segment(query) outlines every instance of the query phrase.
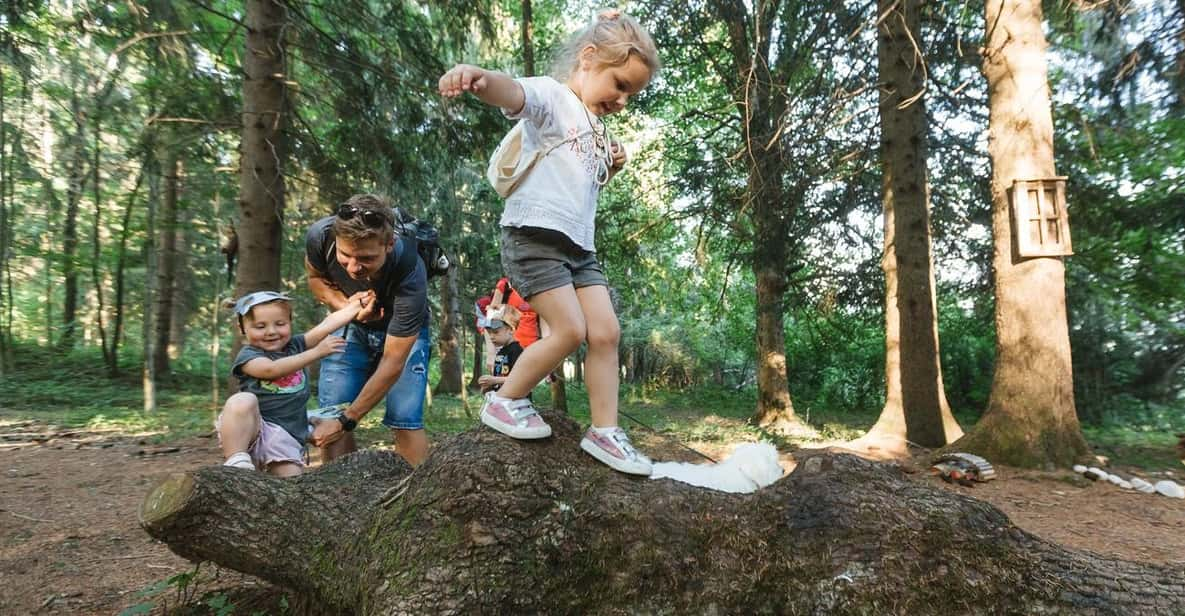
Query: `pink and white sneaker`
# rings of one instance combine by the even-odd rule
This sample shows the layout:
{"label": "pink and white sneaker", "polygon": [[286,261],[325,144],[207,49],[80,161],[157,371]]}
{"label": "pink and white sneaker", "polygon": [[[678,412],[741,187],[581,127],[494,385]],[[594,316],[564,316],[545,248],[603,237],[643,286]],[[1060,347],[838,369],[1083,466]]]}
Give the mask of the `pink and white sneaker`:
{"label": "pink and white sneaker", "polygon": [[652,471],[652,464],[650,459],[635,450],[624,430],[617,427],[607,434],[602,434],[590,426],[579,444],[584,451],[611,468],[620,472],[631,474],[649,476]]}
{"label": "pink and white sneaker", "polygon": [[552,433],[551,427],[541,418],[529,399],[505,400],[491,394],[487,396],[480,414],[481,422],[497,431],[517,439],[537,439],[549,437]]}

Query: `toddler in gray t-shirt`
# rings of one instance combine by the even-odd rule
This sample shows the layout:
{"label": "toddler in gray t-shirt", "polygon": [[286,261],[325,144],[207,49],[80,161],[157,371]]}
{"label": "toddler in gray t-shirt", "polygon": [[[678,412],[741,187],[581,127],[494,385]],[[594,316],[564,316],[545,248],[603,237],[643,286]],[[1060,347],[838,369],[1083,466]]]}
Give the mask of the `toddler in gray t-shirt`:
{"label": "toddler in gray t-shirt", "polygon": [[226,466],[264,470],[279,477],[302,474],[304,466],[304,445],[308,429],[307,403],[310,395],[306,367],[321,358],[341,350],[345,340],[330,334],[356,318],[365,318],[376,306],[373,290],[351,295],[351,301],[304,334],[292,335],[290,297],[279,292],[261,291],[246,295],[236,302],[235,312],[246,343],[236,358],[231,372],[240,380],[239,392],[229,397],[215,424]]}

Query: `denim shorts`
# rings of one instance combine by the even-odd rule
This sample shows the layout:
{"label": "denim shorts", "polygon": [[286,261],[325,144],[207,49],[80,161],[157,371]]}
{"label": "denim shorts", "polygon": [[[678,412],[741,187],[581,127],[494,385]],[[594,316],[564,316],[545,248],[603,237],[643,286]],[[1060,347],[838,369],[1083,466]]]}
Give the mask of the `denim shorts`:
{"label": "denim shorts", "polygon": [[571,284],[575,288],[609,285],[594,252],[583,249],[562,232],[535,227],[501,227],[501,261],[503,269],[515,290],[526,300],[539,293]]}
{"label": "denim shorts", "polygon": [[[351,403],[377,368],[382,355],[387,335],[385,331],[373,330],[352,323],[333,334],[345,338],[346,344],[344,351],[327,356],[321,361],[318,388],[318,406],[325,407],[341,403]],[[382,424],[392,429],[409,430],[423,429],[423,418],[431,347],[429,330],[426,325],[421,330],[412,348],[401,375],[385,396],[385,413]]]}

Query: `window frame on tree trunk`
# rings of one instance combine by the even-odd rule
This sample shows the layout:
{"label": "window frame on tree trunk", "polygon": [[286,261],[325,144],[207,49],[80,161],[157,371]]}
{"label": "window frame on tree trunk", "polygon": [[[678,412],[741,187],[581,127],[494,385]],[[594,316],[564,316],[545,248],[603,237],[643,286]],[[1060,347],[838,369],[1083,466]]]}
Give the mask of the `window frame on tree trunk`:
{"label": "window frame on tree trunk", "polygon": [[1035,257],[1068,256],[1073,255],[1065,196],[1066,175],[1049,178],[1014,180],[1010,192],[1012,208],[1013,235],[1016,242],[1019,257]]}

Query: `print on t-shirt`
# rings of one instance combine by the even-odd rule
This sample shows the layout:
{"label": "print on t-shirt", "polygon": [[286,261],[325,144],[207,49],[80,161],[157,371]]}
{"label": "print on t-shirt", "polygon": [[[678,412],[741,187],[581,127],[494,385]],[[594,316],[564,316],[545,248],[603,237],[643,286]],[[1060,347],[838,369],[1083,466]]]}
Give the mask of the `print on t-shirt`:
{"label": "print on t-shirt", "polygon": [[280,394],[284,394],[295,393],[303,390],[306,386],[305,376],[303,370],[299,370],[290,374],[280,378],[272,380],[260,380],[259,384],[261,388],[269,393]]}

